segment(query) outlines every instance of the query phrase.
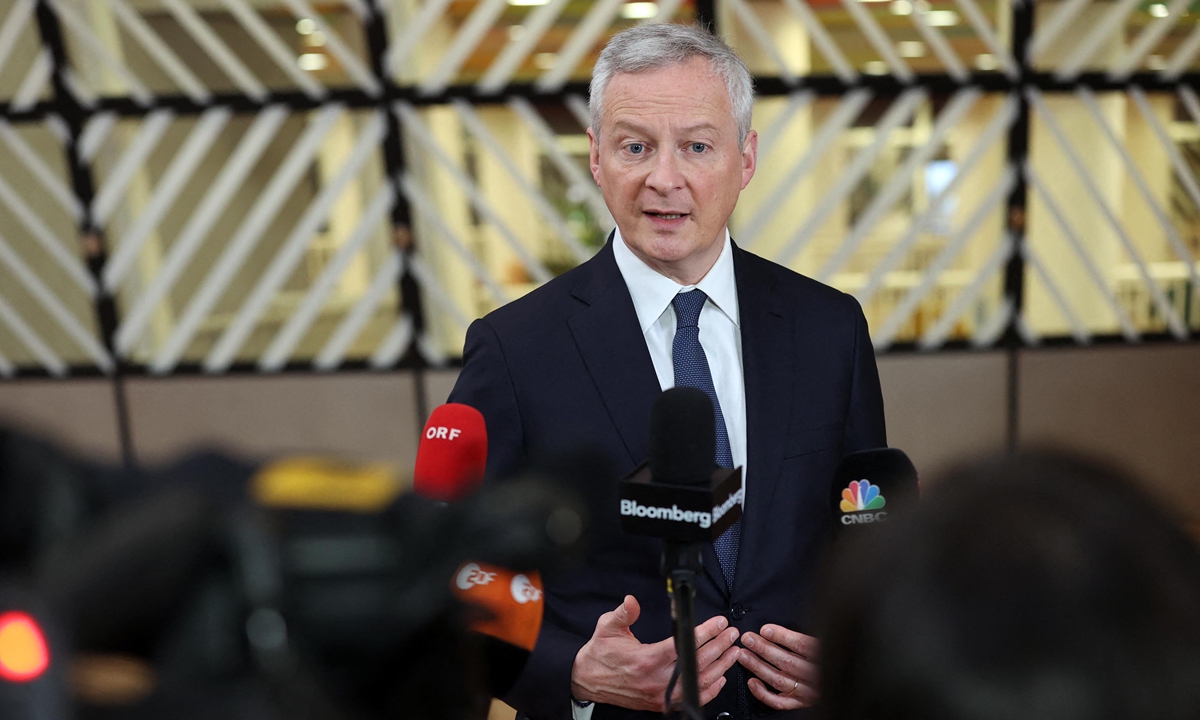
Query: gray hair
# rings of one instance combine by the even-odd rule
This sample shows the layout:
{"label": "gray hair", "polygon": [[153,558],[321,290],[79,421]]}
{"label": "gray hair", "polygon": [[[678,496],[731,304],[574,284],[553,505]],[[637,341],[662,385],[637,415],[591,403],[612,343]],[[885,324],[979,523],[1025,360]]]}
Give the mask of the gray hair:
{"label": "gray hair", "polygon": [[707,59],[713,72],[725,82],[739,134],[739,149],[743,146],[750,130],[754,94],[752,77],[746,65],[723,40],[701,27],[662,23],[637,26],[625,30],[612,37],[600,55],[594,67],[590,87],[589,108],[593,133],[599,138],[604,96],[609,81],[618,73],[642,73],[685,62],[694,57],[703,57]]}

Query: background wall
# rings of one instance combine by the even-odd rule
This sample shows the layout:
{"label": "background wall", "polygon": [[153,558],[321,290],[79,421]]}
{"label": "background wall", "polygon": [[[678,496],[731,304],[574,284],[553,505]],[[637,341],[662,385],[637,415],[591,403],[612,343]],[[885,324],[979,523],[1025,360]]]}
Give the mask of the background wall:
{"label": "background wall", "polygon": [[[133,451],[139,461],[152,463],[204,444],[255,457],[323,451],[361,459],[384,459],[410,470],[426,413],[447,399],[457,372],[439,371],[346,372],[321,376],[289,374],[275,377],[197,377],[126,380],[126,393]],[[1016,437],[1018,447],[1063,447],[1102,457],[1136,473],[1146,486],[1189,522],[1200,526],[1200,495],[1196,491],[1200,453],[1196,429],[1200,424],[1200,346],[1059,348],[1029,349],[1017,352]],[[879,357],[890,444],[908,452],[927,482],[955,463],[1008,447],[1010,422],[1010,356],[1005,351],[964,351],[932,355],[896,354]],[[121,450],[112,382],[81,379],[0,384],[0,422],[36,431],[83,455],[118,462]]]}

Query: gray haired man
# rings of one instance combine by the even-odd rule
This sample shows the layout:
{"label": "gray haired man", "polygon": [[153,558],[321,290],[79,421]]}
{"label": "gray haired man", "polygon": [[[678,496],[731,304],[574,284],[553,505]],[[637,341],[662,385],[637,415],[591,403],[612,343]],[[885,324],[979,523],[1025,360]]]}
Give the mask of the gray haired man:
{"label": "gray haired man", "polygon": [[[678,385],[698,386],[714,401],[719,463],[747,471],[743,522],[706,549],[696,597],[698,662],[705,715],[743,720],[772,711],[791,718],[816,701],[817,641],[807,634],[816,566],[830,526],[829,483],[842,454],[886,445],[882,403],[874,358],[861,309],[852,298],[735,247],[727,223],[757,164],[757,135],[750,127],[753,98],[750,72],[728,46],[702,28],[647,24],[612,37],[595,67],[591,90],[590,165],[617,227],[607,245],[590,261],[473,324],[467,335],[463,370],[450,400],[475,406],[484,414],[489,430],[489,476],[502,476],[536,453],[588,443],[605,450],[623,472],[646,458],[650,406],[660,391]],[[507,699],[530,718],[648,718],[660,712],[676,659],[666,594],[658,569],[659,544],[619,534],[616,501],[596,511],[596,530],[585,570],[546,584],[546,617],[536,649]]]}

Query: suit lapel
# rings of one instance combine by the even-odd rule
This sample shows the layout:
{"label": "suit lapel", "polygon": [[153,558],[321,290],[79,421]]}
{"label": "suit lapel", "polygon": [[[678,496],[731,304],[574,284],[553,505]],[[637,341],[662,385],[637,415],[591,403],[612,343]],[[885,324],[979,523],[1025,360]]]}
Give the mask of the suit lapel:
{"label": "suit lapel", "polygon": [[793,319],[787,316],[783,300],[775,291],[776,280],[767,264],[735,247],[734,260],[738,290],[746,408],[747,464],[749,472],[737,574],[742,589],[756,574],[754,565],[770,545],[770,510],[779,478],[780,462],[791,411],[795,359],[792,350]]}
{"label": "suit lapel", "polygon": [[580,353],[607,410],[627,449],[631,464],[641,463],[648,455],[649,422],[651,406],[661,390],[630,295],[614,259],[611,240],[586,266],[571,293],[588,306],[570,318],[568,323]]}

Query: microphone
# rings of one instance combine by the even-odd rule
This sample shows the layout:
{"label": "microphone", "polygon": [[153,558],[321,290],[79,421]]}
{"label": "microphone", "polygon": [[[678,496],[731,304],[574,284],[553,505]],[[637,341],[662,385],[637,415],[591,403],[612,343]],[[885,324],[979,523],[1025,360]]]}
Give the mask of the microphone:
{"label": "microphone", "polygon": [[[678,678],[681,683],[684,715],[700,716],[694,601],[696,577],[703,567],[702,542],[713,541],[741,516],[744,491],[741,468],[729,469],[716,466],[715,412],[712,401],[704,391],[689,387],[668,388],[655,401],[650,412],[649,460],[619,483],[621,524],[624,531],[664,539],[661,568],[672,603]],[[674,677],[665,692],[668,703],[675,682]]]}
{"label": "microphone", "polygon": [[429,499],[445,502],[459,500],[480,487],[486,470],[487,452],[487,438],[486,425],[482,415],[476,408],[456,403],[448,403],[435,408],[425,426],[418,449],[413,478],[414,492]]}
{"label": "microphone", "polygon": [[[515,682],[534,647],[540,631],[544,609],[542,580],[538,572],[520,573],[492,565],[469,561],[459,567],[453,579],[452,590],[456,598],[469,606],[468,630],[482,637],[482,650],[487,671],[487,687],[494,697],[505,695]],[[444,502],[459,501],[480,487],[485,473],[487,457],[487,437],[485,419],[477,409],[463,404],[448,403],[435,408],[426,425],[419,445],[414,473],[414,491],[423,497]]]}
{"label": "microphone", "polygon": [[489,564],[469,562],[459,568],[454,579],[453,590],[455,597],[468,606],[467,628],[481,640],[480,648],[485,672],[484,685],[492,697],[503,697],[513,687],[535,646],[540,632],[544,611],[544,592],[540,574],[536,572],[519,573]]}
{"label": "microphone", "polygon": [[831,502],[835,519],[834,528],[834,540],[872,532],[866,528],[888,522],[895,514],[902,514],[919,498],[919,479],[914,465],[903,451],[892,448],[880,448],[855,452],[844,457],[835,472],[832,483]]}
{"label": "microphone", "polygon": [[651,411],[649,459],[619,483],[621,526],[625,532],[685,543],[694,543],[714,540],[741,516],[744,493],[741,468],[718,468],[715,458],[715,415],[711,401],[703,391],[688,387],[677,387],[664,391],[656,400]]}

